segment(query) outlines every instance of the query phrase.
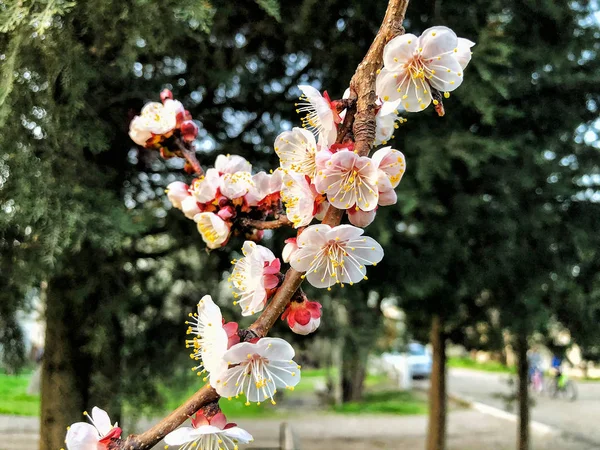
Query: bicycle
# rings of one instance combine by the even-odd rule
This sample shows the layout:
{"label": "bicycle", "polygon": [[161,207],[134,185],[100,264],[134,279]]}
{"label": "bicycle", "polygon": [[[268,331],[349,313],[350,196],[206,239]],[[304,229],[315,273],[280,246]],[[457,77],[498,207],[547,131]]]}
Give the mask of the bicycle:
{"label": "bicycle", "polygon": [[573,381],[569,379],[565,373],[561,373],[558,377],[552,377],[548,379],[546,386],[546,391],[551,398],[558,398],[560,394],[560,396],[570,401],[575,401],[577,397],[577,390],[576,386]]}

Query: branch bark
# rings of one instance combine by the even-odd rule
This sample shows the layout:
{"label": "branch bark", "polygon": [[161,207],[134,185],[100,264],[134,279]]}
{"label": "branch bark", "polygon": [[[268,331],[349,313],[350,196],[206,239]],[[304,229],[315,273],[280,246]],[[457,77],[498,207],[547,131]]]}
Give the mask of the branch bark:
{"label": "branch bark", "polygon": [[[356,99],[356,103],[352,102],[343,124],[338,131],[337,142],[342,143],[352,129],[355,142],[355,150],[362,156],[368,155],[375,136],[375,123],[376,105],[375,82],[377,71],[382,67],[383,49],[386,43],[394,37],[404,32],[402,25],[409,0],[390,0],[381,26],[365,57],[359,65],[350,83],[350,99]],[[213,388],[205,386],[190,397],[187,401],[149,430],[139,435],[131,435],[126,440],[120,441],[113,447],[122,450],[146,450],[151,448],[167,434],[179,426],[190,416],[207,404],[218,400],[219,396]],[[286,272],[284,281],[256,321],[248,329],[261,338],[265,336],[280,316],[303,281],[302,273],[291,268]],[[330,206],[322,222],[332,227],[340,224],[345,211]]]}
{"label": "branch bark", "polygon": [[200,176],[204,175],[204,172],[196,156],[195,152],[187,147],[184,142],[183,143],[178,137],[175,141],[176,145],[181,152],[183,156],[193,169],[196,174]]}
{"label": "branch bark", "polygon": [[276,229],[285,226],[293,226],[293,223],[288,219],[286,215],[283,215],[278,218],[273,220],[258,220],[246,218],[241,219],[240,222],[241,226],[246,227],[252,228],[260,230],[272,229]]}

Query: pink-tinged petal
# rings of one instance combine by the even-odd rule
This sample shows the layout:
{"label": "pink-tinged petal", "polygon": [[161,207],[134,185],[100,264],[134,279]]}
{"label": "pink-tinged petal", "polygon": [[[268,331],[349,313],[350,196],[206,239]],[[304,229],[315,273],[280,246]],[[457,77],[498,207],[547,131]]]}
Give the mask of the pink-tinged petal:
{"label": "pink-tinged petal", "polygon": [[415,35],[409,33],[398,36],[388,42],[384,48],[383,55],[384,65],[387,70],[400,68],[411,59],[417,47],[418,39]]}
{"label": "pink-tinged petal", "polygon": [[279,278],[275,275],[264,275],[264,287],[267,289],[273,289],[277,287],[279,283]]}
{"label": "pink-tinged petal", "polygon": [[210,421],[210,425],[222,429],[224,429],[227,424],[227,420],[225,416],[222,412],[218,412]]}
{"label": "pink-tinged petal", "polygon": [[379,195],[379,205],[382,206],[389,206],[397,203],[397,196],[396,192],[392,189],[391,190],[384,192],[380,192]]}
{"label": "pink-tinged petal", "polygon": [[458,42],[457,51],[454,55],[464,71],[471,59],[472,53],[470,49],[476,44],[468,39],[462,38],[458,38]]}
{"label": "pink-tinged petal", "polygon": [[210,425],[209,421],[204,414],[200,411],[198,411],[191,419],[191,421],[193,428],[197,428],[201,426]]}
{"label": "pink-tinged petal", "polygon": [[78,422],[70,426],[67,432],[65,441],[68,450],[97,450],[97,447],[100,437],[96,428],[90,424],[82,422]]}
{"label": "pink-tinged petal", "polygon": [[309,311],[305,309],[299,309],[295,312],[294,317],[296,322],[303,326],[307,325],[311,319],[311,315]]}
{"label": "pink-tinged petal", "polygon": [[452,51],[458,46],[458,39],[455,33],[450,28],[443,26],[436,26],[425,30],[419,38],[419,47],[422,48],[421,55],[424,59],[434,58]]}
{"label": "pink-tinged petal", "polygon": [[350,223],[358,227],[362,227],[363,228],[367,226],[372,223],[375,217],[376,213],[375,209],[370,211],[363,211],[359,209],[357,212],[355,209],[348,209],[348,216]]}
{"label": "pink-tinged petal", "polygon": [[313,301],[306,301],[305,304],[306,302],[305,308],[310,311],[311,315],[312,318],[317,319],[315,318],[320,318],[322,313],[321,312],[322,306],[319,302]]}
{"label": "pink-tinged petal", "polygon": [[179,181],[170,183],[167,187],[167,196],[169,200],[176,209],[181,209],[181,204],[183,200],[190,196],[189,189],[189,185]]}
{"label": "pink-tinged petal", "polygon": [[271,261],[268,265],[265,266],[264,271],[265,274],[271,275],[279,273],[281,268],[281,262],[277,257],[276,259]]}
{"label": "pink-tinged petal", "polygon": [[280,338],[261,338],[257,344],[259,350],[257,353],[271,360],[291,360],[295,356],[295,352],[292,346],[286,341]]}
{"label": "pink-tinged petal", "polygon": [[454,55],[454,53],[438,57],[425,63],[429,69],[435,70],[435,73],[429,81],[432,86],[441,91],[452,91],[461,85],[463,80],[462,67]]}
{"label": "pink-tinged petal", "polygon": [[249,443],[253,441],[253,438],[251,434],[241,428],[237,427],[233,427],[231,428],[226,428],[223,432],[224,435],[230,438],[238,441],[243,444]]}

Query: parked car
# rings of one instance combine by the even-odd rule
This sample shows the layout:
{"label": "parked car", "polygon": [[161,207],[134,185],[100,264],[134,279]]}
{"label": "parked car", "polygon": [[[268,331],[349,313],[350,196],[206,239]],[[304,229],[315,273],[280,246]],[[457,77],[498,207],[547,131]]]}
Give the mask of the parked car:
{"label": "parked car", "polygon": [[432,358],[425,346],[417,342],[411,342],[408,346],[408,361],[411,372],[412,378],[429,378],[432,370]]}

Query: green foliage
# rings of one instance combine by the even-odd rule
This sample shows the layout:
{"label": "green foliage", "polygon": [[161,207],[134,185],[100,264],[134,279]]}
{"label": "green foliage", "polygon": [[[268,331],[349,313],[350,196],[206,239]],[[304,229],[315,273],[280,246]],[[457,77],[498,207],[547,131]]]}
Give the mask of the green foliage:
{"label": "green foliage", "polygon": [[364,414],[377,413],[401,415],[415,415],[426,414],[428,410],[426,400],[423,395],[412,391],[382,391],[384,392],[369,393],[364,396],[364,399],[359,402],[348,402],[334,409],[338,412],[356,414]]}
{"label": "green foliage", "polygon": [[8,375],[0,373],[0,414],[28,416],[38,416],[40,411],[39,395],[31,395],[27,394],[27,389],[31,378],[31,374],[12,375]]}
{"label": "green foliage", "polygon": [[278,0],[256,0],[259,5],[270,15],[278,21],[281,21],[281,16],[279,2]]}
{"label": "green foliage", "polygon": [[476,370],[488,372],[501,373],[515,373],[514,367],[508,367],[496,361],[491,361],[479,362],[467,357],[462,358],[460,357],[450,357],[447,362],[447,366],[453,368],[460,368]]}

